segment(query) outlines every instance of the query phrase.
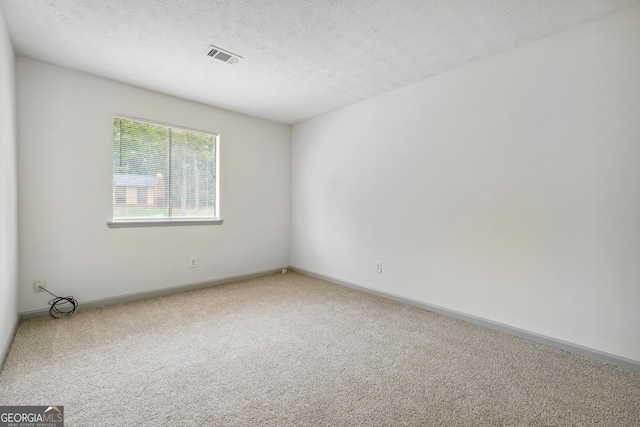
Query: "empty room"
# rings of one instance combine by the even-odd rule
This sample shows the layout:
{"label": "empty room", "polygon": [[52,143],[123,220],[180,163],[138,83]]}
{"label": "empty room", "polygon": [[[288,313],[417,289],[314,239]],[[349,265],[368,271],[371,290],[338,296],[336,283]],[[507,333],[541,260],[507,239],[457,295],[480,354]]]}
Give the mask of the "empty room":
{"label": "empty room", "polygon": [[640,426],[640,0],[279,0],[0,0],[0,426],[507,426]]}

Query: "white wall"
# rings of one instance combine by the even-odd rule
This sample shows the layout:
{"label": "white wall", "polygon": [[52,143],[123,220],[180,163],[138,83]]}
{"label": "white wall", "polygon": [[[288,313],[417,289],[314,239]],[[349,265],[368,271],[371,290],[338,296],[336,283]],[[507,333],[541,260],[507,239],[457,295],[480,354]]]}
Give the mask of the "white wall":
{"label": "white wall", "polygon": [[18,313],[17,302],[18,266],[17,253],[18,249],[17,232],[17,190],[15,110],[15,57],[12,45],[5,24],[3,15],[0,10],[0,359],[9,346]]}
{"label": "white wall", "polygon": [[[47,307],[48,294],[34,294],[32,284],[34,280],[46,280],[49,290],[62,295],[72,295],[81,302],[279,268],[289,264],[290,182],[290,126],[266,121],[148,91],[25,58],[17,57],[18,147],[20,238],[20,312]],[[111,162],[112,115],[118,113],[198,129],[221,133],[220,202],[223,224],[219,226],[191,226],[109,229],[106,222],[111,218],[112,189]],[[192,255],[198,258],[198,268],[187,268]]]}
{"label": "white wall", "polygon": [[[640,361],[640,112],[640,6],[416,84],[295,125],[292,132],[292,265],[359,285],[469,314],[609,353]],[[383,261],[383,274],[374,273],[375,261]]]}

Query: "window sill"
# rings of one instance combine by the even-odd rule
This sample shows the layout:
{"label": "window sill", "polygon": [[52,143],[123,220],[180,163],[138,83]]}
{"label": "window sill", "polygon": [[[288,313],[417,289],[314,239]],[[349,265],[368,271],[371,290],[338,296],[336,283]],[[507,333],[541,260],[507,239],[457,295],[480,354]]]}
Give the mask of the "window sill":
{"label": "window sill", "polygon": [[145,227],[174,226],[212,225],[221,225],[224,221],[221,219],[212,220],[206,219],[201,219],[195,220],[143,220],[115,221],[106,222],[109,228],[122,228]]}

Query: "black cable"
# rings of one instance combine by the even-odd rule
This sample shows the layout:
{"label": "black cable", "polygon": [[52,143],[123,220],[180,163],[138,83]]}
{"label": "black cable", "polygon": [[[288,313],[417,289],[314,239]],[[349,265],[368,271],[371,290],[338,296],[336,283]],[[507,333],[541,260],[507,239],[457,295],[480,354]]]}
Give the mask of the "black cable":
{"label": "black cable", "polygon": [[[78,301],[73,298],[73,296],[64,297],[60,297],[54,294],[41,286],[38,287],[45,291],[55,297],[55,298],[48,302],[50,306],[49,315],[54,318],[59,318],[63,316],[71,316],[75,311],[79,304]],[[68,307],[62,308],[58,307],[58,303],[59,304],[65,302],[72,305],[70,310],[64,310]]]}

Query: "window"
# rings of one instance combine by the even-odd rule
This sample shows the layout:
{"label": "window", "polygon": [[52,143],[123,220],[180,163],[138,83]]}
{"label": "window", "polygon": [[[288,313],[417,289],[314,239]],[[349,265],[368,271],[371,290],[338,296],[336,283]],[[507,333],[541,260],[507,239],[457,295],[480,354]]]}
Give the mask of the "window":
{"label": "window", "polygon": [[118,204],[122,204],[126,203],[127,191],[127,187],[123,186],[114,186],[115,198],[115,199],[114,203]]}
{"label": "window", "polygon": [[148,187],[138,187],[137,190],[137,203],[140,204],[147,204],[148,190],[147,192]]}
{"label": "window", "polygon": [[217,172],[219,136],[215,134],[121,116],[113,116],[113,220],[108,226],[123,226],[222,223],[218,217],[218,185]]}

